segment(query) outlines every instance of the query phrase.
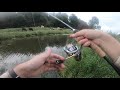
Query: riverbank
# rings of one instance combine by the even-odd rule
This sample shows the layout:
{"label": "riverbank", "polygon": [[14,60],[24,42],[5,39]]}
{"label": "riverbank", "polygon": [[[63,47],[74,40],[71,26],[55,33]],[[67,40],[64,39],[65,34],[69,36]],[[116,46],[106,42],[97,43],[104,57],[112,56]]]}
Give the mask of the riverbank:
{"label": "riverbank", "polygon": [[[23,62],[25,60],[29,60],[33,56],[39,53],[44,51],[46,47],[50,47],[52,50],[54,52],[58,54],[63,56],[65,55],[63,52],[63,48],[66,44],[67,39],[66,37],[68,36],[61,34],[58,35],[54,34],[46,34],[38,38],[37,36],[21,38],[18,38],[10,40],[2,40],[0,46],[0,53],[1,57],[0,58],[1,62],[0,63],[4,63],[3,64],[0,68],[0,73],[6,72],[4,71],[7,70],[15,64],[17,65],[19,63]],[[83,47],[82,54],[82,60],[79,62],[74,60],[76,59],[72,58],[71,58],[65,61],[65,66],[66,66],[65,70],[60,73],[59,74],[61,78],[119,78],[119,77],[112,67],[103,59],[101,58],[94,52],[89,48],[85,47]],[[44,78],[54,77],[52,78],[59,77],[55,74],[50,74],[47,76],[43,76],[43,78],[46,77]],[[119,39],[119,36],[118,36],[114,34],[113,36]],[[10,30],[12,30],[11,32],[14,30],[12,29]],[[6,32],[8,33],[7,30]],[[28,32],[30,32],[29,30]]]}
{"label": "riverbank", "polygon": [[66,29],[61,29],[53,28],[55,29],[51,28],[45,28],[35,27],[34,26],[33,31],[28,30],[26,31],[22,31],[22,29],[21,28],[17,28],[5,29],[1,29],[0,32],[0,41],[4,40],[13,39],[19,38],[34,37],[44,35],[57,35],[61,34],[59,35],[64,34],[69,34],[72,32],[70,30]]}
{"label": "riverbank", "polygon": [[94,51],[89,48],[83,48],[82,56],[82,60],[80,61],[75,61],[75,59],[73,58],[70,59],[65,62],[66,67],[64,71],[60,73],[60,76],[63,78],[119,78],[119,76],[115,71],[107,62],[108,61],[106,61],[98,56]]}

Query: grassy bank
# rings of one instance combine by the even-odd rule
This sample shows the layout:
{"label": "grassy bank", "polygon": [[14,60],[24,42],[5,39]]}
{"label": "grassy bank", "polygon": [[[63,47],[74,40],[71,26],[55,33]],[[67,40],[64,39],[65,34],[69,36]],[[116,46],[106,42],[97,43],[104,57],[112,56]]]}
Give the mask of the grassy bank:
{"label": "grassy bank", "polygon": [[59,34],[67,34],[71,33],[70,30],[65,29],[59,30],[56,28],[53,29],[55,30],[48,28],[44,28],[36,27],[32,29],[34,30],[32,31],[22,31],[22,29],[21,28],[17,28],[5,29],[1,29],[0,32],[0,40],[4,40],[16,38],[21,38],[30,37],[34,37],[44,35],[49,35],[54,34],[52,35]]}
{"label": "grassy bank", "polygon": [[[65,62],[66,66],[65,72],[64,70],[61,74],[60,72],[60,75],[61,77],[66,78],[120,78],[118,74],[115,71],[107,62],[108,61],[106,61],[98,56],[96,53],[89,48],[83,48],[82,59],[80,62],[74,60],[76,59],[72,58]],[[109,32],[109,34],[110,34],[119,41],[120,41],[120,35],[114,34],[116,33]]]}
{"label": "grassy bank", "polygon": [[74,60],[76,59],[72,58],[65,62],[66,68],[61,74],[60,72],[60,76],[64,78],[117,78],[119,77],[112,67],[103,59],[101,58],[95,53],[90,49],[88,48],[84,48],[83,51],[82,60],[79,62]]}
{"label": "grassy bank", "polygon": [[[66,61],[65,63],[66,67],[64,71],[60,73],[59,73],[61,77],[66,78],[119,78],[119,77],[112,67],[103,59],[101,58],[89,48],[83,48],[82,59],[80,62],[74,60],[76,59],[72,58]],[[60,30],[54,29],[56,30],[50,30],[50,28],[41,28],[37,27],[32,31],[21,31],[21,29],[19,28],[4,29],[0,30],[0,40],[4,40],[9,39],[17,38],[34,37],[44,35],[48,35],[63,34],[67,34],[71,33],[70,31],[65,29],[64,30]],[[120,36],[113,33],[109,33],[117,39],[120,40]],[[58,41],[60,40],[56,38],[58,40],[55,40],[57,44],[61,44]],[[46,46],[48,42],[46,42],[43,44]],[[61,37],[63,41],[65,39]],[[50,40],[52,44],[52,41],[53,39]],[[43,38],[40,38],[44,40],[44,36]],[[2,70],[4,71],[4,67]],[[47,40],[46,38],[45,42],[46,40]]]}

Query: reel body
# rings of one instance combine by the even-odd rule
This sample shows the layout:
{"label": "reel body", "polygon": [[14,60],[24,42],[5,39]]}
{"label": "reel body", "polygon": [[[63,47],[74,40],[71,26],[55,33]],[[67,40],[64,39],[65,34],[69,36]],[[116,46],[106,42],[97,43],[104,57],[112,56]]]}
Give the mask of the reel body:
{"label": "reel body", "polygon": [[76,45],[72,44],[68,44],[63,48],[65,52],[66,52],[68,56],[72,56],[74,53],[75,56],[74,57],[76,61],[80,61],[81,59],[81,53],[80,48]]}

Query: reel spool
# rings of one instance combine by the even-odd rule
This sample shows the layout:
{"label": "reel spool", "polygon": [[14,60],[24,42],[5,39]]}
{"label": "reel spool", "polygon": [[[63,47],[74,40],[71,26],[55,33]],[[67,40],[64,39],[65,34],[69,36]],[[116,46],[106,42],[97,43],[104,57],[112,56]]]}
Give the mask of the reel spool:
{"label": "reel spool", "polygon": [[81,53],[80,48],[76,45],[70,44],[68,44],[63,48],[65,52],[66,52],[68,56],[72,56],[74,53],[75,56],[74,57],[76,61],[80,61],[81,59]]}

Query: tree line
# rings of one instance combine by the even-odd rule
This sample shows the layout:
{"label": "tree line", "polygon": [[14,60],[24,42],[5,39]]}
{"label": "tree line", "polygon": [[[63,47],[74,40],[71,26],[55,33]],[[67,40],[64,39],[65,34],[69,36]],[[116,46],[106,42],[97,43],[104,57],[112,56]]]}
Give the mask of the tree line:
{"label": "tree line", "polygon": [[[47,27],[53,27],[68,28],[65,25],[52,17],[47,13],[45,12],[14,12],[10,14],[7,14],[6,16],[6,14],[1,17],[3,18],[0,18],[0,27],[1,29],[6,28],[13,28],[28,27],[44,26]],[[53,15],[65,22],[71,26],[76,29],[86,29],[90,28],[95,29],[99,29],[102,27],[100,26],[99,25],[99,19],[96,17],[95,16],[90,19],[88,23],[84,21],[79,18],[74,14],[71,14],[69,17],[66,13],[62,13],[58,12],[60,13],[50,13]]]}

